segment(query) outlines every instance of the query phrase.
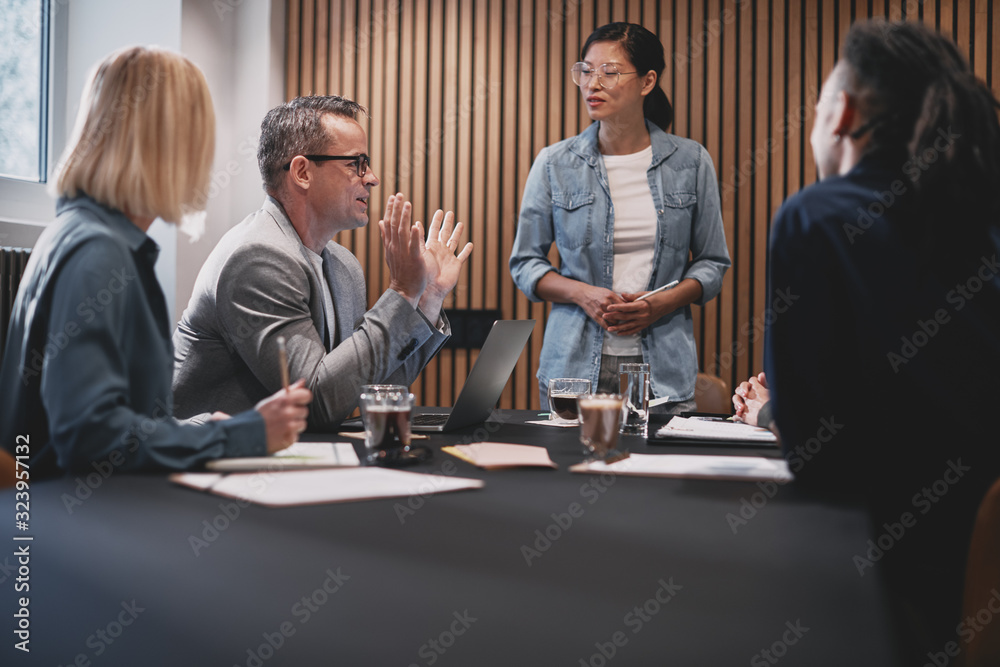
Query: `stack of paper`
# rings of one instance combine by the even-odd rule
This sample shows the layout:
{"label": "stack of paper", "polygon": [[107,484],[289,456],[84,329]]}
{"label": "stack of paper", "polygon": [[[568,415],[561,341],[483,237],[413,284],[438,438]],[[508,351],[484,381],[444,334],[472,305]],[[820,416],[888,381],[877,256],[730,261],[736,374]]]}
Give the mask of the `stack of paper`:
{"label": "stack of paper", "polygon": [[621,475],[660,477],[683,477],[734,480],[764,480],[784,483],[794,479],[785,460],[759,457],[683,455],[652,455],[632,454],[630,458],[610,464],[600,461],[582,463],[571,467],[571,472],[582,473],[609,473]]}
{"label": "stack of paper", "polygon": [[441,447],[443,451],[484,469],[492,469],[518,467],[549,467],[554,469],[558,466],[550,459],[547,449],[539,446],[499,443],[473,443],[468,445],[459,445],[447,447]]}
{"label": "stack of paper", "polygon": [[371,467],[345,469],[330,469],[275,472],[236,473],[227,475],[208,473],[179,473],[170,475],[170,481],[223,496],[252,502],[270,507],[280,507],[353,501],[393,497],[403,497],[481,488],[485,485],[482,480],[416,473]]}
{"label": "stack of paper", "polygon": [[208,470],[220,472],[242,472],[260,470],[276,471],[282,470],[338,467],[357,467],[360,462],[351,443],[309,442],[298,442],[272,455],[263,457],[247,457],[218,459],[205,464]]}
{"label": "stack of paper", "polygon": [[719,440],[754,443],[776,443],[776,435],[767,429],[736,422],[708,420],[675,416],[665,425],[656,432],[655,438],[674,439]]}

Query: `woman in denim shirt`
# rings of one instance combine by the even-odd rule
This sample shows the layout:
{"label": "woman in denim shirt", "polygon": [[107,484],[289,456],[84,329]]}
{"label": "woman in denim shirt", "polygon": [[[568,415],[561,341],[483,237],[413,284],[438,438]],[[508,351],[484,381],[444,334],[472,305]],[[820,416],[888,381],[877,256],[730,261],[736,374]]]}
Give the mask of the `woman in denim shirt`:
{"label": "woman in denim shirt", "polygon": [[[665,132],[673,120],[672,106],[657,82],[665,66],[662,45],[656,36],[637,24],[611,23],[595,30],[583,45],[582,59],[571,68],[574,82],[579,85],[593,123],[581,134],[543,149],[532,166],[525,188],[510,265],[514,281],[530,300],[552,302],[537,375],[541,405],[546,405],[548,379],[562,377],[588,378],[596,390],[618,392],[618,363],[644,361],[650,364],[652,397],[670,400],[663,409],[673,413],[692,410],[697,364],[690,303],[704,304],[719,293],[723,275],[730,264],[721,216],[716,172],[709,154],[700,144]],[[642,294],[675,281],[678,285],[641,301]],[[556,269],[546,257],[555,241],[561,264]]]}

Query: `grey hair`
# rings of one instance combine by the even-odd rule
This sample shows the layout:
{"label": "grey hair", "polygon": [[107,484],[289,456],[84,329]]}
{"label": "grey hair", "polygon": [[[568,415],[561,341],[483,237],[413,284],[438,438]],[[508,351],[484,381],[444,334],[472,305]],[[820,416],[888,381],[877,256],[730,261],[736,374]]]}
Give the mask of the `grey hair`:
{"label": "grey hair", "polygon": [[297,155],[318,154],[324,150],[329,140],[322,125],[322,117],[327,114],[357,120],[359,116],[369,117],[368,109],[356,102],[337,95],[315,96],[300,96],[269,111],[262,122],[260,140],[257,157],[264,190],[273,196],[281,190],[283,166]]}

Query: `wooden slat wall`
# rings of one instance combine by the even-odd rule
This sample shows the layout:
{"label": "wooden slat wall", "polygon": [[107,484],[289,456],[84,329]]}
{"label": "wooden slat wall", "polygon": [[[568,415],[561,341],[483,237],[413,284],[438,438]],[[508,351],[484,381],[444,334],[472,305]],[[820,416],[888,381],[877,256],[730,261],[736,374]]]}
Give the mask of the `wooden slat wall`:
{"label": "wooden slat wall", "polygon": [[[537,327],[502,398],[502,407],[537,408],[535,374],[548,305],[530,303],[512,284],[507,268],[523,186],[534,157],[542,147],[579,133],[590,121],[567,72],[588,33],[611,20],[638,21],[661,36],[669,62],[660,82],[675,106],[676,118],[672,131],[705,144],[719,172],[723,216],[733,264],[719,297],[694,312],[701,368],[734,384],[762,368],[767,243],[772,215],[785,197],[816,179],[808,133],[819,88],[835,61],[845,32],[854,20],[875,16],[922,21],[952,36],[969,56],[978,75],[1000,91],[1000,12],[988,0],[379,0],[288,0],[287,95],[337,92],[368,106],[373,117],[367,122],[373,166],[382,182],[371,208],[372,225],[338,237],[365,265],[372,303],[389,283],[376,227],[387,195],[401,190],[412,199],[416,214],[426,222],[436,208],[454,209],[477,247],[447,307],[501,310],[505,318],[536,318]],[[477,354],[473,351],[443,351],[413,387],[425,405],[450,405]]]}

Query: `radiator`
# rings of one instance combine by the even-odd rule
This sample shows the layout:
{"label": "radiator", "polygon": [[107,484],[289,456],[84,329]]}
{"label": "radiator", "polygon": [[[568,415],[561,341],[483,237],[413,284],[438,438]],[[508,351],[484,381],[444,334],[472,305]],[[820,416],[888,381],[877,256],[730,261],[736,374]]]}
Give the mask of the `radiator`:
{"label": "radiator", "polygon": [[0,247],[0,362],[5,348],[8,329],[18,288],[31,251],[25,248]]}

